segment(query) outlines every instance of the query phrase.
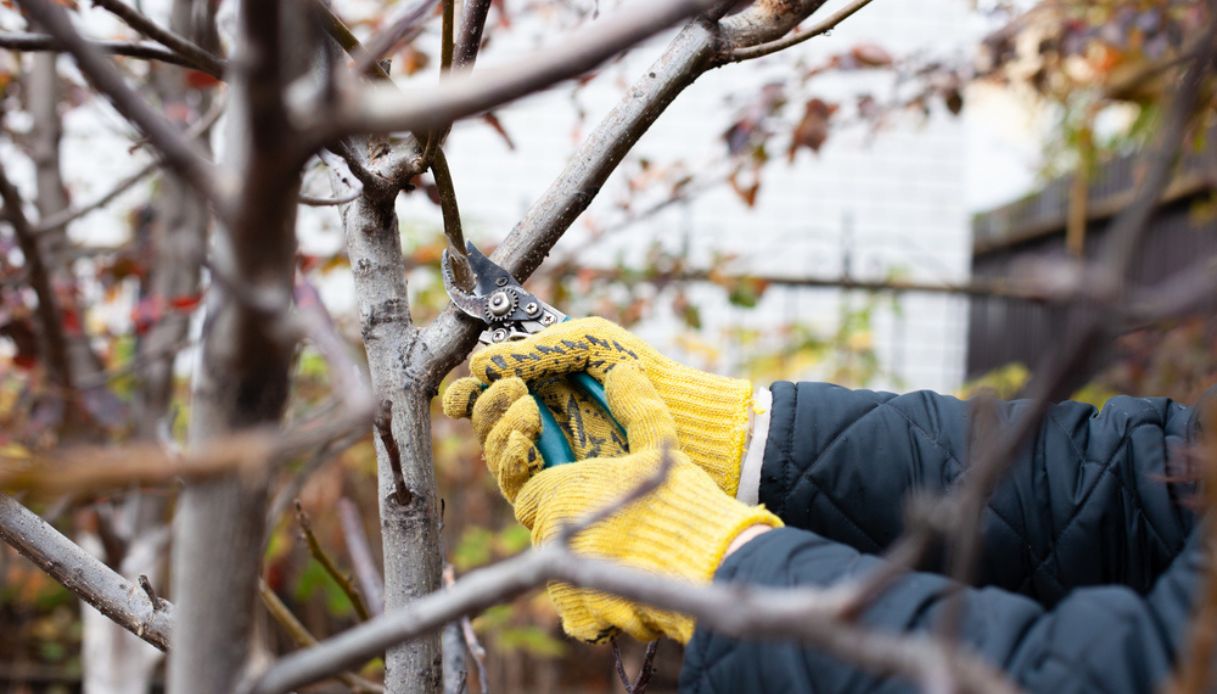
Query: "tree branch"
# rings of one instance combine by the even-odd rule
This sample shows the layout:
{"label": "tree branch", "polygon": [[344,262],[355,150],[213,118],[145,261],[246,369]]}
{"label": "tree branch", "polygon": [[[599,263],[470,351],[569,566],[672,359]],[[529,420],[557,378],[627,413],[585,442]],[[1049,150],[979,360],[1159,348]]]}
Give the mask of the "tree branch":
{"label": "tree branch", "polygon": [[465,0],[462,7],[461,24],[459,35],[456,40],[456,47],[453,64],[457,69],[472,70],[481,46],[484,28],[493,0]]}
{"label": "tree branch", "polygon": [[[263,579],[259,579],[258,586],[259,596],[268,612],[272,617],[288,634],[298,647],[311,647],[317,643],[317,639],[298,619]],[[335,676],[355,692],[384,692],[383,688],[350,672],[341,672]]]}
{"label": "tree branch", "polygon": [[[220,79],[223,73],[212,71],[173,51],[151,43],[114,40],[99,40],[89,39],[88,43],[98,52],[130,58],[155,61],[195,69]],[[58,51],[62,48],[53,37],[44,34],[28,33],[0,33],[0,49],[5,49],[24,52],[45,52]]]}
{"label": "tree branch", "polygon": [[955,675],[962,692],[1015,692],[994,669],[965,654],[948,650],[925,635],[903,637],[866,629],[838,618],[845,593],[842,589],[766,588],[741,585],[697,585],[574,553],[555,542],[465,576],[446,591],[434,593],[321,642],[318,646],[284,657],[261,675],[249,689],[255,694],[279,694],[350,667],[396,643],[427,633],[461,616],[476,613],[552,579],[610,593],[695,617],[701,627],[738,637],[795,639],[870,669],[895,673],[919,683],[940,681],[946,671]]}
{"label": "tree branch", "polygon": [[734,49],[725,62],[739,62],[770,55],[799,44],[812,38],[829,32],[839,24],[870,3],[872,0],[855,0],[803,31],[798,31],[784,38],[754,46],[746,46]]}
{"label": "tree branch", "polygon": [[[538,267],[551,248],[590,203],[620,161],[678,94],[709,68],[722,43],[745,45],[778,37],[821,6],[824,0],[802,0],[792,3],[777,3],[787,10],[774,12],[769,3],[758,3],[716,25],[705,19],[694,19],[672,41],[664,53],[628,90],[628,94],[581,144],[558,177],[496,249],[492,258],[522,281]],[[426,328],[422,336],[432,357],[423,367],[431,387],[436,387],[444,375],[464,358],[475,342],[481,326],[451,306]]]}
{"label": "tree branch", "polygon": [[477,72],[455,75],[434,87],[408,90],[386,87],[368,86],[353,94],[344,95],[334,110],[319,112],[314,104],[297,110],[296,118],[317,142],[327,142],[355,133],[384,133],[398,131],[424,132],[445,127],[456,120],[488,110],[565,80],[577,77],[638,42],[693,14],[710,9],[723,0],[670,0],[658,1],[600,22],[559,45],[518,63]]}
{"label": "tree branch", "polygon": [[175,171],[205,198],[221,209],[225,208],[224,199],[214,177],[213,167],[193,144],[185,139],[162,115],[154,111],[142,98],[126,85],[122,76],[96,47],[83,39],[73,26],[64,9],[46,0],[17,0],[19,4],[37,24],[62,45],[63,49],[73,55],[81,72],[96,90],[107,97],[118,111],[141,131],[165,157],[166,164]]}
{"label": "tree branch", "polygon": [[354,55],[354,73],[363,74],[379,65],[381,60],[399,45],[417,34],[439,0],[419,0],[416,4],[406,9],[385,29],[369,39],[360,51]]}
{"label": "tree branch", "polygon": [[50,271],[46,264],[36,231],[29,222],[23,210],[24,202],[16,188],[0,169],[0,199],[4,204],[3,212],[13,229],[23,255],[29,283],[38,299],[36,313],[48,360],[48,372],[52,381],[66,392],[74,386],[72,366],[68,351],[68,339],[65,331],[57,297],[51,282]]}
{"label": "tree branch", "polygon": [[0,538],[101,613],[151,644],[163,650],[167,648],[175,612],[172,604],[163,601],[155,606],[139,586],[125,579],[56,530],[52,526],[10,497],[0,494]]}
{"label": "tree branch", "polygon": [[363,622],[370,618],[369,610],[359,589],[353,582],[350,576],[342,572],[321,545],[312,530],[308,515],[303,509],[300,500],[296,498],[295,505],[297,521],[312,557],[316,560],[338,585],[351,602],[356,613]]}
{"label": "tree branch", "polygon": [[166,28],[162,27],[136,9],[127,5],[119,0],[93,0],[94,5],[102,7],[116,16],[137,32],[159,43],[189,61],[191,66],[217,77],[222,76],[226,67],[224,61],[193,42]]}

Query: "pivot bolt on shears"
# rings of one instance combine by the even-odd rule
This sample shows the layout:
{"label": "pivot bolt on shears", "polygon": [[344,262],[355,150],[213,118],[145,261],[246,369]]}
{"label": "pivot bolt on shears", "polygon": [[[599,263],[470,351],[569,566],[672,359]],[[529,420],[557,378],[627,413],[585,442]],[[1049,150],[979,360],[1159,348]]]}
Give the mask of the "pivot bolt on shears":
{"label": "pivot bolt on shears", "polygon": [[[446,291],[455,305],[464,313],[483,322],[486,326],[479,339],[482,344],[494,344],[524,339],[558,323],[569,320],[568,316],[527,291],[512,274],[492,261],[478,250],[471,242],[466,242],[467,256],[474,278],[474,288],[471,294],[457,285],[448,250],[444,251],[441,262],[441,274]],[[545,468],[575,462],[575,454],[552,413],[540,397],[533,393],[543,425],[537,444]],[[569,375],[571,384],[586,395],[611,418],[625,440],[625,431],[613,417],[605,396],[603,385],[586,372]]]}

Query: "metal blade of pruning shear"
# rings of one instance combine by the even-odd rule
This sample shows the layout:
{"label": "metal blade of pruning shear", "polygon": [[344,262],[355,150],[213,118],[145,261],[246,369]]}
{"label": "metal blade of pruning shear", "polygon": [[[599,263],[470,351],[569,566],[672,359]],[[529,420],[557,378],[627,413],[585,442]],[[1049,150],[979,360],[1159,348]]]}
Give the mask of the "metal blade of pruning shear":
{"label": "metal blade of pruning shear", "polygon": [[479,340],[484,343],[496,343],[524,338],[554,324],[566,320],[566,315],[531,294],[506,270],[492,261],[469,242],[467,246],[468,259],[475,278],[475,289],[470,293],[457,286],[448,251],[443,252],[441,272],[445,288],[456,306],[463,312],[484,322],[488,326]]}

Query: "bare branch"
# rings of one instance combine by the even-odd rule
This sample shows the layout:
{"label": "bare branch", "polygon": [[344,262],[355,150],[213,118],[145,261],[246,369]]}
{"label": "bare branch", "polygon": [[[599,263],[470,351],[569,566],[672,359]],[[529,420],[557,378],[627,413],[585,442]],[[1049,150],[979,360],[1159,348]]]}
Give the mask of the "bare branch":
{"label": "bare branch", "polygon": [[145,164],[135,171],[122,179],[113,187],[94,200],[78,207],[64,209],[57,213],[40,221],[39,226],[40,230],[51,229],[62,226],[78,219],[92,212],[104,207],[162,166],[163,162],[159,160],[154,160]]}
{"label": "bare branch", "polygon": [[[130,58],[154,61],[197,69],[219,79],[223,74],[198,65],[190,59],[173,51],[151,43],[113,40],[97,40],[89,39],[88,43],[98,52]],[[0,33],[0,49],[28,52],[48,52],[61,50],[60,46],[53,37],[44,34],[26,33]]]}
{"label": "bare branch", "polygon": [[468,70],[473,68],[480,50],[484,28],[492,0],[465,0],[462,7],[460,34],[456,40],[456,47],[453,64],[456,68]]}
{"label": "bare branch", "polygon": [[142,131],[164,156],[167,165],[175,171],[209,201],[223,209],[222,196],[214,176],[213,168],[193,143],[187,140],[160,114],[156,112],[137,94],[127,86],[122,76],[96,47],[83,39],[75,29],[63,8],[47,0],[19,0],[18,4],[75,59],[80,70],[93,86],[110,100],[116,110]]}
{"label": "bare branch", "polygon": [[74,383],[71,363],[68,352],[68,343],[59,306],[36,232],[28,220],[23,209],[24,202],[16,188],[0,169],[0,199],[4,204],[3,212],[13,229],[22,252],[29,282],[38,299],[37,314],[42,339],[45,343],[49,373],[53,381],[62,388],[71,389]]}
{"label": "bare branch", "polygon": [[301,534],[306,541],[311,556],[316,560],[338,585],[351,602],[356,614],[364,621],[370,618],[370,614],[362,594],[352,581],[350,576],[342,572],[320,544],[312,530],[308,515],[303,509],[300,499],[296,499],[295,506],[297,521],[300,527]]}
{"label": "bare branch", "polygon": [[303,205],[315,207],[338,206],[350,203],[363,195],[363,189],[359,187],[341,196],[330,198],[323,198],[302,194],[298,196],[298,202]]}
{"label": "bare branch", "polygon": [[[450,255],[454,261],[452,267],[458,286],[471,288],[473,284],[473,275],[468,263],[465,241],[455,187],[444,151],[437,148],[430,159],[432,172],[438,192],[445,234]],[[434,140],[438,141],[441,136],[433,133]]]}
{"label": "bare branch", "polygon": [[102,7],[116,16],[129,26],[146,37],[155,41],[188,60],[192,66],[217,77],[223,75],[225,68],[224,61],[193,42],[159,25],[136,9],[127,5],[119,0],[92,0],[95,5]]}
{"label": "bare branch", "polygon": [[[107,205],[127,190],[161,167],[165,163],[159,158],[146,164],[134,172],[120,180],[115,186],[91,202],[76,207],[64,209],[40,221],[38,227],[39,232],[65,225]],[[224,112],[222,102],[217,101],[205,116],[185,131],[182,135],[188,140],[193,141],[206,134]]]}
{"label": "bare branch", "polygon": [[400,451],[392,431],[393,407],[392,401],[387,399],[382,401],[375,423],[377,433],[388,455],[392,470],[396,501],[403,506],[409,504],[412,499],[413,495],[405,483],[401,462]]}
{"label": "bare branch", "polygon": [[[952,537],[951,575],[961,585],[969,584],[981,543],[978,520],[987,500],[1026,440],[1038,429],[1050,403],[1063,396],[1093,368],[1092,354],[1113,331],[1127,293],[1127,278],[1136,252],[1148,228],[1149,218],[1170,180],[1174,164],[1185,137],[1188,123],[1196,108],[1203,81],[1210,72],[1217,47],[1217,8],[1210,2],[1209,21],[1200,35],[1206,37],[1173,93],[1154,141],[1144,156],[1148,166],[1132,203],[1114,222],[1102,256],[1086,274],[1095,294],[1078,299],[1071,315],[1072,336],[1061,351],[1049,355],[1029,387],[1029,403],[1015,423],[976,456],[960,490],[939,512],[946,513]],[[962,601],[956,598],[949,603],[941,624],[947,634],[954,633],[962,612]]]}
{"label": "bare branch", "polygon": [[350,499],[343,497],[338,502],[339,517],[348,554],[351,560],[356,577],[360,584],[362,592],[366,597],[369,609],[374,614],[380,614],[384,607],[383,590],[383,580],[375,564],[371,550],[358,509]]}
{"label": "bare branch", "polygon": [[[679,93],[712,65],[712,60],[724,39],[742,46],[779,37],[821,5],[823,0],[803,0],[792,3],[777,3],[789,11],[775,15],[767,8],[774,3],[758,3],[714,26],[704,20],[693,20],[674,38],[662,56],[628,90],[630,97],[619,103],[569,158],[566,167],[495,251],[492,258],[523,281],[539,266],[551,247],[587,207],[625,155]],[[433,358],[425,365],[425,374],[433,386],[471,350],[480,328],[475,322],[450,306],[422,334]]]}
{"label": "bare branch", "polygon": [[746,46],[734,49],[726,62],[739,62],[770,55],[799,44],[812,38],[829,32],[839,24],[870,3],[872,0],[853,0],[853,1],[802,32],[798,31],[784,38],[754,46]]}
{"label": "bare branch", "polygon": [[867,668],[896,673],[919,682],[937,680],[945,669],[957,675],[962,692],[1014,692],[994,669],[965,654],[948,650],[926,636],[901,637],[860,627],[837,618],[845,593],[842,589],[766,588],[742,585],[697,585],[590,557],[573,555],[559,543],[551,543],[490,567],[467,574],[446,591],[434,593],[349,630],[314,647],[283,658],[265,672],[249,689],[256,694],[285,692],[354,665],[396,643],[427,633],[465,614],[473,614],[549,580],[558,580],[695,616],[701,627],[736,636],[796,639]]}
{"label": "bare branch", "polygon": [[381,32],[370,39],[359,53],[353,56],[355,63],[353,70],[358,74],[366,73],[399,45],[413,38],[417,34],[439,0],[419,0],[412,6],[407,8]]}
{"label": "bare branch", "polygon": [[328,142],[349,134],[406,131],[422,132],[444,127],[456,120],[488,110],[565,80],[579,76],[625,49],[681,20],[719,4],[722,0],[670,0],[650,3],[601,22],[558,45],[517,63],[476,72],[456,75],[434,87],[399,91],[395,88],[369,86],[340,100],[335,112],[321,112],[313,105],[297,110],[296,118],[319,142]]}
{"label": "bare branch", "polygon": [[10,497],[0,494],[0,538],[10,545],[83,600],[117,623],[151,644],[163,650],[168,646],[174,613],[173,605],[162,601],[157,607],[137,585],[125,579],[56,530],[52,526]]}
{"label": "bare branch", "polygon": [[[309,647],[317,644],[317,639],[299,620],[274,592],[263,578],[258,581],[258,595],[270,615],[288,634],[298,647]],[[349,672],[337,673],[337,678],[356,692],[383,692],[384,688]]]}

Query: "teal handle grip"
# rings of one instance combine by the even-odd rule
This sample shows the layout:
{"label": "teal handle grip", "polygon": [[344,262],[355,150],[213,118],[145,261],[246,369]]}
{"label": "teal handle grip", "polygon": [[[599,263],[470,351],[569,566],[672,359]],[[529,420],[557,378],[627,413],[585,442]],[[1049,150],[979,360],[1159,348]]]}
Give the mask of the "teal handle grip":
{"label": "teal handle grip", "polygon": [[537,405],[541,421],[541,430],[537,440],[536,445],[542,457],[544,469],[556,466],[576,462],[575,454],[552,413],[540,397],[534,394],[533,398]]}
{"label": "teal handle grip", "polygon": [[[543,458],[543,468],[575,462],[575,455],[552,413],[539,397],[533,395],[541,415],[542,429],[537,442],[537,446]],[[624,429],[614,416],[609,408],[603,385],[593,377],[585,372],[578,372],[568,377],[572,385],[581,391],[609,416],[621,435],[623,441],[628,440]]]}
{"label": "teal handle grip", "polygon": [[[575,462],[576,458],[572,449],[552,413],[539,397],[533,395],[540,412],[542,426],[537,445],[543,460],[543,468]],[[628,440],[624,427],[614,417],[608,403],[603,385],[592,376],[584,371],[568,375],[572,385],[581,391],[609,416],[620,434],[623,441]],[[571,320],[568,316],[563,322]]]}

